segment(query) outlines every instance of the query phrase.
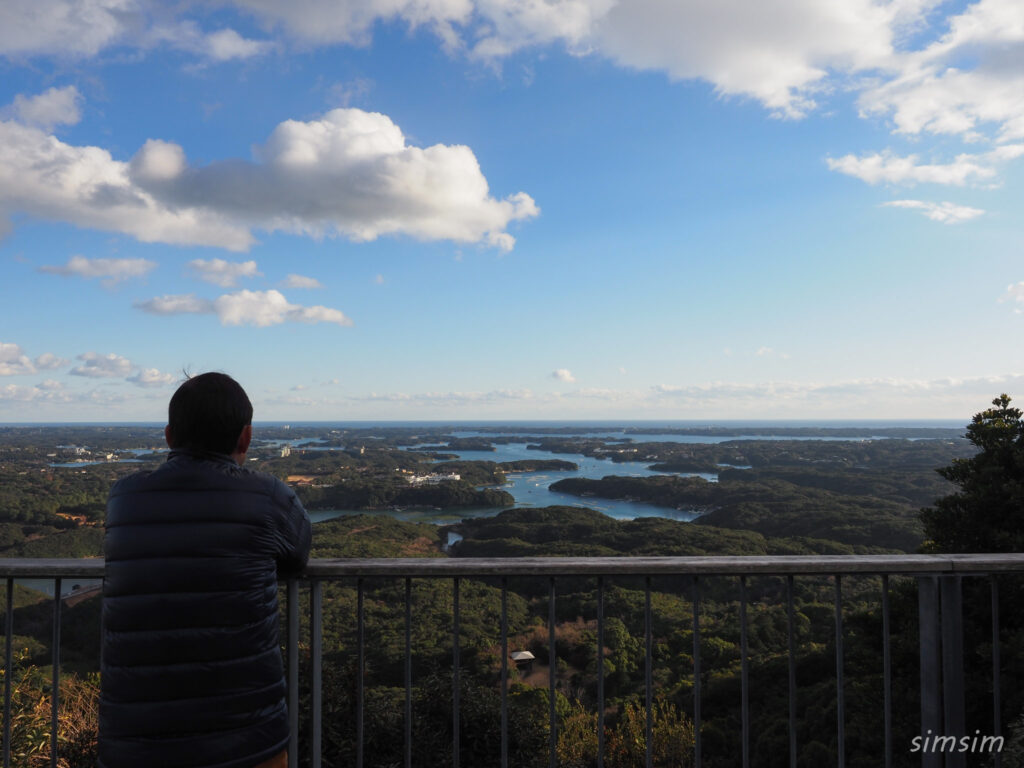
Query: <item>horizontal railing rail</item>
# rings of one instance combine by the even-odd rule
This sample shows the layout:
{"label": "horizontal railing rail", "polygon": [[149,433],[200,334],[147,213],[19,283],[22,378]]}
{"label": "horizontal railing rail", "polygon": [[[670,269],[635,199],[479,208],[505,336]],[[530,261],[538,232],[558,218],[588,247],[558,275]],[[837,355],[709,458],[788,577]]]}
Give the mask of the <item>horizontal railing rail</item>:
{"label": "horizontal railing rail", "polygon": [[[829,577],[834,585],[836,744],[837,766],[846,766],[845,728],[843,578],[864,576],[881,577],[885,767],[893,760],[889,576],[913,577],[918,583],[920,640],[921,732],[963,732],[964,699],[961,578],[987,575],[991,593],[993,736],[1001,739],[1000,640],[997,575],[1024,572],[1024,554],[696,557],[647,557],[318,559],[310,562],[301,577],[287,581],[286,650],[289,713],[292,729],[288,764],[298,766],[300,582],[309,584],[309,660],[310,766],[320,768],[322,759],[323,583],[354,579],[357,592],[356,652],[356,766],[364,765],[364,711],[366,647],[364,579],[396,579],[404,582],[404,766],[413,765],[412,654],[412,579],[447,579],[452,581],[452,766],[460,766],[460,587],[462,578],[499,579],[501,590],[501,766],[509,765],[508,652],[508,579],[546,578],[548,582],[549,723],[548,758],[551,768],[557,766],[556,667],[556,617],[557,579],[595,576],[597,595],[597,766],[603,766],[605,701],[605,578],[638,576],[644,580],[644,643],[645,765],[653,766],[653,682],[652,577],[690,577],[692,606],[694,766],[702,766],[701,711],[701,585],[704,578],[727,577],[738,581],[740,642],[742,766],[751,763],[751,728],[747,610],[749,577],[784,577],[788,628],[789,765],[797,766],[796,662],[793,595],[795,577]],[[63,582],[104,578],[104,560],[97,559],[0,559],[0,578],[6,579],[5,663],[3,715],[3,767],[10,767],[14,581],[21,579],[53,579],[53,598],[51,766],[57,767],[61,612]],[[922,752],[921,759],[925,767],[966,765],[964,755]]]}

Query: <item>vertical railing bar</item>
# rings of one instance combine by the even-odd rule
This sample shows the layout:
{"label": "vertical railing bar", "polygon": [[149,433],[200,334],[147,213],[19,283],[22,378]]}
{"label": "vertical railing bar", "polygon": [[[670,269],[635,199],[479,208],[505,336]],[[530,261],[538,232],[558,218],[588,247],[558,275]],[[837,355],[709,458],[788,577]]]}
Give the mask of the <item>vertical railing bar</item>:
{"label": "vertical railing bar", "polygon": [[838,768],[845,768],[845,705],[844,682],[843,646],[842,597],[841,586],[842,578],[840,574],[835,574],[835,621],[836,643],[837,737],[837,762]]}
{"label": "vertical railing bar", "polygon": [[460,578],[456,576],[453,580],[453,675],[452,679],[453,689],[453,707],[452,726],[453,732],[452,759],[454,768],[459,768],[460,760]]}
{"label": "vertical railing bar", "polygon": [[556,696],[556,671],[557,665],[555,631],[556,618],[555,601],[555,578],[550,576],[549,583],[549,764],[550,768],[557,768],[557,749]]}
{"label": "vertical railing bar", "polygon": [[[1001,687],[1000,670],[1001,666],[1000,639],[1000,617],[997,579],[995,574],[990,574],[990,581],[992,625],[992,659],[993,681],[993,735],[1001,744]],[[994,758],[994,768],[1001,768],[1001,752],[995,749],[992,754]]]}
{"label": "vertical railing bar", "polygon": [[404,675],[405,697],[405,718],[404,727],[405,758],[404,762],[405,768],[411,768],[412,762],[412,669],[411,646],[411,578],[405,577],[405,668]]}
{"label": "vertical railing bar", "polygon": [[884,712],[884,768],[891,768],[892,764],[892,701],[891,640],[889,584],[889,578],[887,574],[882,574],[882,612],[883,668],[884,700],[883,704]]}
{"label": "vertical railing bar", "polygon": [[4,696],[3,747],[3,768],[10,768],[11,751],[10,747],[11,729],[11,708],[13,665],[13,590],[14,582],[13,578],[7,578],[6,583],[5,653]]}
{"label": "vertical railing bar", "polygon": [[645,578],[645,596],[644,619],[645,651],[645,763],[646,768],[653,768],[653,639],[651,601],[651,578],[648,574]]}
{"label": "vertical railing bar", "polygon": [[797,711],[795,638],[794,621],[794,578],[791,574],[786,576],[787,594],[787,624],[788,646],[788,698],[789,720],[788,726],[789,732],[789,760],[790,768],[797,768],[797,760],[796,715]]}
{"label": "vertical railing bar", "polygon": [[310,643],[311,665],[311,762],[312,768],[321,768],[322,762],[322,599],[322,584],[320,579],[312,579],[310,589]]}
{"label": "vertical railing bar", "polygon": [[740,634],[741,668],[741,720],[742,742],[742,768],[749,768],[750,723],[749,702],[749,672],[748,649],[747,600],[747,575],[740,575]]}
{"label": "vertical railing bar", "polygon": [[288,759],[288,765],[298,765],[298,724],[299,720],[298,691],[299,674],[298,665],[298,645],[299,627],[298,582],[297,578],[290,578],[287,582],[287,678],[288,697],[287,702],[289,728]]}
{"label": "vertical railing bar", "polygon": [[701,719],[701,674],[699,606],[700,599],[699,584],[699,577],[695,575],[692,582],[693,641],[694,683],[693,689],[694,693],[693,711],[694,731],[694,768],[702,768]]}
{"label": "vertical railing bar", "polygon": [[500,760],[502,768],[508,768],[509,755],[508,732],[508,699],[507,695],[508,681],[508,631],[507,608],[507,577],[501,577],[501,615],[500,619],[501,631],[501,750]]}
{"label": "vertical railing bar", "polygon": [[59,747],[58,742],[59,718],[60,678],[61,602],[62,578],[54,578],[54,606],[51,656],[52,668],[51,711],[51,738],[50,761],[51,768],[57,768]]}
{"label": "vertical railing bar", "polygon": [[597,768],[603,768],[604,750],[605,693],[604,688],[604,576],[599,576],[597,582],[597,647],[598,655],[597,663],[598,685],[598,709],[597,713],[598,727],[597,739],[598,737]]}
{"label": "vertical railing bar", "polygon": [[357,695],[356,728],[357,733],[356,744],[356,768],[363,768],[364,760],[364,721],[365,685],[365,618],[364,595],[364,580],[360,576],[357,580],[357,662],[356,679]]}

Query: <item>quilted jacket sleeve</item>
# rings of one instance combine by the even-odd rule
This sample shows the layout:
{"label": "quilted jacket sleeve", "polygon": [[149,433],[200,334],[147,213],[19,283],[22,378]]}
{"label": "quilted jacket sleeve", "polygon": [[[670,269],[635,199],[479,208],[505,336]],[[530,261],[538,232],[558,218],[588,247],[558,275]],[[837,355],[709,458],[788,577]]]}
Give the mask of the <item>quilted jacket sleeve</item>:
{"label": "quilted jacket sleeve", "polygon": [[311,542],[311,522],[301,503],[292,489],[275,478],[276,487],[273,496],[273,521],[276,550],[277,571],[280,578],[297,575],[304,569],[309,557]]}

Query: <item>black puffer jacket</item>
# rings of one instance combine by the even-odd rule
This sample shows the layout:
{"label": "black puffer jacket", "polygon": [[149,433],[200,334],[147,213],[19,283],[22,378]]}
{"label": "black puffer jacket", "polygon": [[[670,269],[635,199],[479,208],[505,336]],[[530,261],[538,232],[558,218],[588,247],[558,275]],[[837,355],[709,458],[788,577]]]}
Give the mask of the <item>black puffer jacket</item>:
{"label": "black puffer jacket", "polygon": [[308,559],[311,536],[310,520],[292,490],[276,478],[240,467],[227,455],[173,451],[162,467],[122,479],[111,489],[106,521],[99,757],[100,768],[250,768],[282,751],[288,739],[283,670],[278,634],[277,576],[299,573]]}

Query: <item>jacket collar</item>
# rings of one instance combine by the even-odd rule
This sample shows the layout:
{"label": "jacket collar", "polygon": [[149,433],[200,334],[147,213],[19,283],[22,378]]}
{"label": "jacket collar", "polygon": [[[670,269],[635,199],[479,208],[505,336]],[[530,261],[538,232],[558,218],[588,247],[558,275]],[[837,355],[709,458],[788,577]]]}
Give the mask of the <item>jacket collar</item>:
{"label": "jacket collar", "polygon": [[169,461],[178,458],[186,458],[194,460],[206,461],[210,461],[229,464],[233,466],[238,466],[230,454],[227,454],[211,451],[187,448],[189,449],[174,449],[169,452],[167,459]]}

